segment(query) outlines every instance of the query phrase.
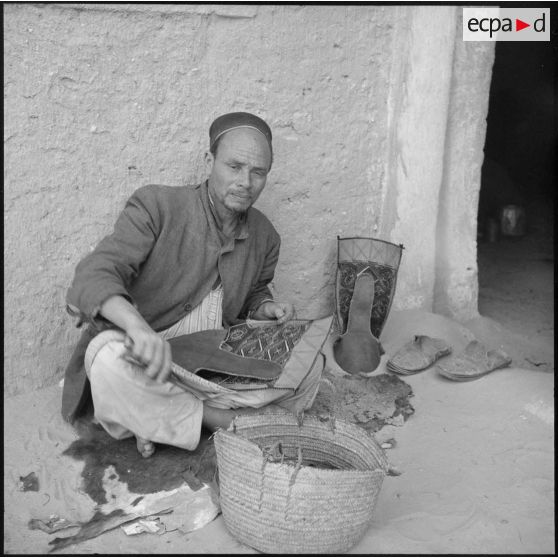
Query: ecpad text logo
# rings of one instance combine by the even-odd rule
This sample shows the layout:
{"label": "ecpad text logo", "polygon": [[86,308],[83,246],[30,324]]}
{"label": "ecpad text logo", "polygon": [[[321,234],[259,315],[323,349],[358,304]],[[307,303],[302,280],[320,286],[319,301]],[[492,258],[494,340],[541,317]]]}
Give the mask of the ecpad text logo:
{"label": "ecpad text logo", "polygon": [[463,41],[550,41],[550,8],[519,8],[473,7],[471,8],[463,8]]}

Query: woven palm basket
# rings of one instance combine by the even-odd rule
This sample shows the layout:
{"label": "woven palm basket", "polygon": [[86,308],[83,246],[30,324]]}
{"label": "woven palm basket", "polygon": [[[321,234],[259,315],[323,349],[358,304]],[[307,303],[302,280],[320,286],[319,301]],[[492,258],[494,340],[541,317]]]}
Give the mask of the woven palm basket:
{"label": "woven palm basket", "polygon": [[376,502],[388,465],[384,452],[374,439],[363,429],[342,421],[322,421],[316,417],[305,417],[301,426],[291,414],[263,414],[238,417],[227,431],[218,431],[214,438],[218,465],[221,507],[226,526],[239,541],[265,553],[278,554],[317,554],[346,552],[363,536],[370,524]]}

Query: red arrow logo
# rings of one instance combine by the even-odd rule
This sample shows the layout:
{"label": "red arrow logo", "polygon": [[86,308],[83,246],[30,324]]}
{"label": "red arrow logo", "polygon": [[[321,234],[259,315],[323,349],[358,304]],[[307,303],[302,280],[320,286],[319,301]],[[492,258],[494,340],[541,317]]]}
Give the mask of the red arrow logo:
{"label": "red arrow logo", "polygon": [[524,29],[531,26],[531,25],[521,20],[516,18],[516,31],[519,31]]}

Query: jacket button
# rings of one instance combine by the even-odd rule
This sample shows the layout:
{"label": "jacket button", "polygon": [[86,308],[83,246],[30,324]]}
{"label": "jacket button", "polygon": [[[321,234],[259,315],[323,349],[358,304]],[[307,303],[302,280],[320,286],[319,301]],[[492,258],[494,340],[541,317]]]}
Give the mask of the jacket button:
{"label": "jacket button", "polygon": [[184,309],[187,313],[191,312],[192,308],[192,307],[189,303],[185,303],[183,307]]}

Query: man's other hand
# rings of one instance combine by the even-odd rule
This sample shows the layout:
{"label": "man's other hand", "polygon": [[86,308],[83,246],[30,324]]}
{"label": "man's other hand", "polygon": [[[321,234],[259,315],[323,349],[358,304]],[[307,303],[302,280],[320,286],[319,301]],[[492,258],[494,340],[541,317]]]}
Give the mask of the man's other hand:
{"label": "man's other hand", "polygon": [[172,358],[170,344],[162,338],[148,326],[131,328],[127,332],[126,346],[130,352],[131,356],[146,366],[145,372],[148,377],[159,382],[163,382],[167,380],[171,370]]}
{"label": "man's other hand", "polygon": [[296,315],[294,306],[290,303],[270,301],[263,302],[252,317],[257,320],[277,320],[277,324],[283,324],[289,320],[294,319]]}

